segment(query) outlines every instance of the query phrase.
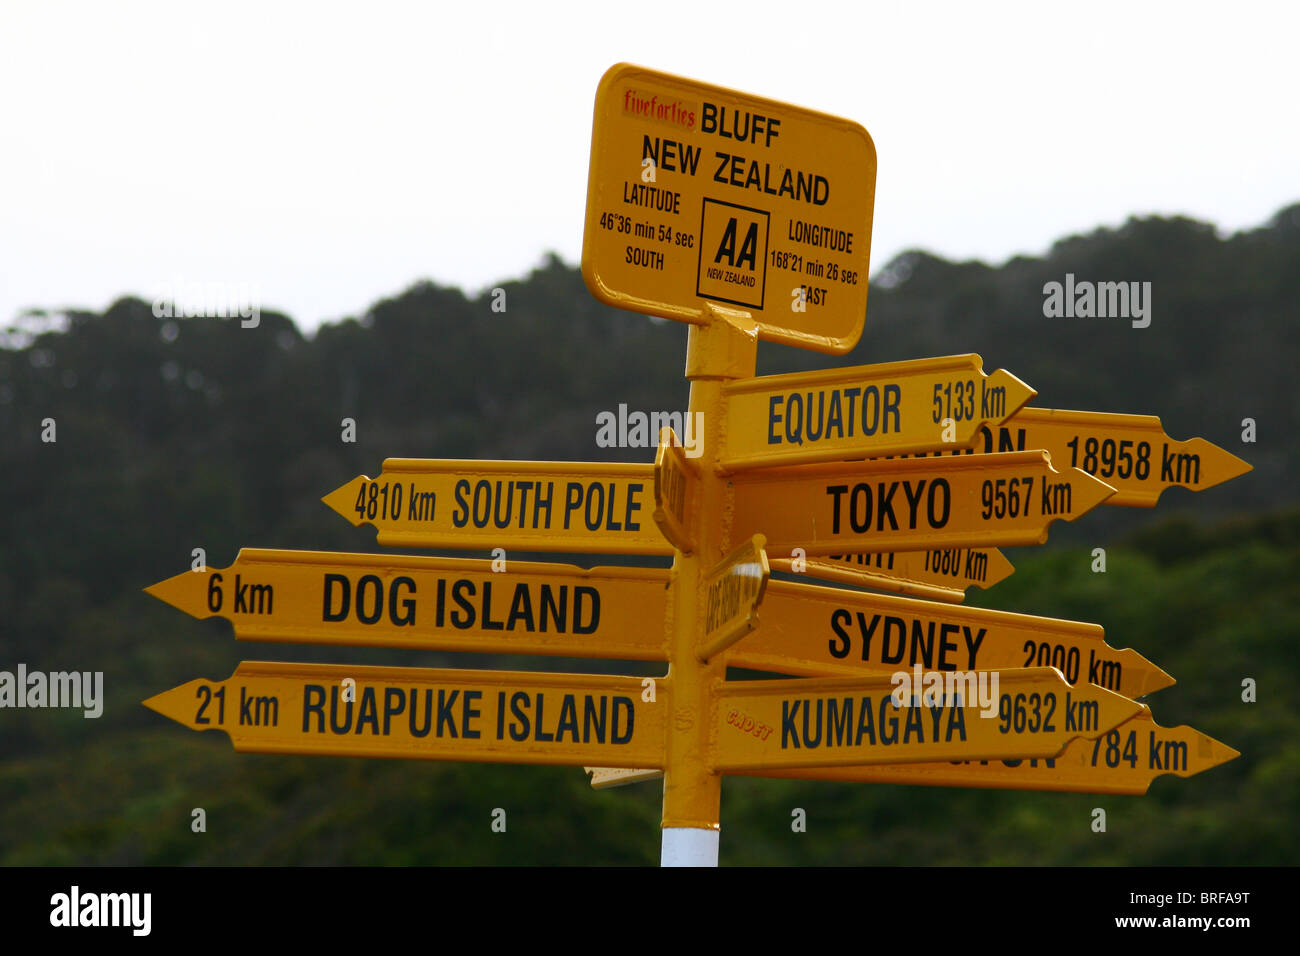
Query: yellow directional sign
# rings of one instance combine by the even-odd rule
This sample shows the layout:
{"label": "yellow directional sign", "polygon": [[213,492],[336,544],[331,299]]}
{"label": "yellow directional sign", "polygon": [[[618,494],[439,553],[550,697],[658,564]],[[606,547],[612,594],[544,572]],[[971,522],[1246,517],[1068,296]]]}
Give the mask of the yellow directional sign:
{"label": "yellow directional sign", "polygon": [[753,315],[761,338],[835,354],[847,352],[858,342],[865,316],[876,167],[875,147],[865,128],[848,120],[631,65],[619,63],[604,74],[596,95],[581,271],[593,296],[612,306],[688,322],[703,322],[709,302]]}
{"label": "yellow directional sign", "polygon": [[[927,704],[919,696],[905,706],[894,704],[895,684],[890,677],[826,678],[720,682],[714,685],[715,769],[720,772],[945,760],[1004,759],[1054,756],[1076,737],[1097,738],[1139,712],[1143,706],[1117,694],[1085,683],[1071,688],[1054,668],[1028,668],[1000,671],[996,688],[988,671],[953,676],[954,689],[946,689],[938,703]],[[979,689],[958,682],[961,676],[971,677]]]}
{"label": "yellow directional sign", "polygon": [[[1236,758],[1239,752],[1188,726],[1165,728],[1157,725],[1147,709],[1094,740],[1074,740],[1055,758],[1019,759],[920,763],[870,767],[813,768],[770,772],[739,771],[743,775],[873,783],[1136,795],[1146,794],[1153,778],[1167,774],[1190,777]],[[592,787],[600,788],[652,778],[658,772],[633,770],[605,771],[597,769],[592,776]]]}
{"label": "yellow directional sign", "polygon": [[659,679],[655,701],[643,700],[642,679],[627,677],[256,662],[242,662],[227,681],[194,680],[144,701],[146,706],[194,730],[225,730],[239,752],[402,758],[488,762],[663,768],[665,756],[666,715],[671,706],[667,679]]}
{"label": "yellow directional sign", "polygon": [[934,550],[832,555],[821,558],[769,558],[772,569],[852,585],[890,591],[926,599],[958,603],[963,601],[967,587],[990,588],[1015,572],[1009,560],[997,548],[947,548]]}
{"label": "yellow directional sign", "polygon": [[1076,467],[1090,473],[1116,488],[1116,494],[1105,502],[1109,505],[1154,507],[1165,488],[1180,487],[1199,492],[1252,471],[1252,465],[1200,437],[1178,442],[1167,437],[1157,416],[1024,408],[996,429],[986,428],[974,451],[985,452],[1026,449],[1047,449],[1057,467]]}
{"label": "yellow directional sign", "polygon": [[1056,519],[1072,520],[1090,510],[1114,492],[1108,485],[1077,469],[1054,470],[1045,451],[1030,451],[991,455],[882,460],[765,469],[733,475],[734,505],[733,534],[738,537],[761,531],[767,535],[769,553],[785,555],[800,547],[809,555],[908,550],[1042,544],[1047,538],[1047,526]]}
{"label": "yellow directional sign", "polygon": [[371,524],[378,528],[377,540],[381,545],[441,548],[497,548],[542,551],[647,554],[670,554],[673,549],[653,521],[653,469],[651,465],[629,464],[411,459],[392,458],[385,460],[380,478],[358,477],[321,499],[354,525]]}
{"label": "yellow directional sign", "polygon": [[[973,760],[776,770],[739,770],[734,775],[847,782],[1134,795],[1146,794],[1152,780],[1167,773],[1188,778],[1239,757],[1239,752],[1186,725],[1167,729],[1156,724],[1145,706],[1140,713],[1094,740],[1075,739],[1057,757],[995,760]],[[593,789],[604,789],[660,778],[663,771],[649,769],[587,768]]]}
{"label": "yellow directional sign", "polygon": [[654,468],[654,520],[671,544],[683,553],[691,554],[695,546],[694,540],[688,529],[693,522],[697,496],[698,468],[686,453],[672,428],[664,428],[660,437]]}
{"label": "yellow directional sign", "polygon": [[1106,643],[1104,628],[1095,624],[976,608],[773,579],[766,589],[761,627],[728,650],[727,665],[789,674],[828,677],[862,674],[888,674],[915,669],[944,672],[1007,669],[1055,666],[1071,686],[1090,683],[1134,699],[1172,685],[1173,678],[1133,649],[1114,649]]}
{"label": "yellow directional sign", "polygon": [[762,601],[770,574],[768,562],[764,549],[764,535],[758,533],[731,553],[705,575],[703,584],[706,596],[703,639],[698,651],[699,658],[704,662],[758,627],[758,608]]}
{"label": "yellow directional sign", "polygon": [[985,376],[979,355],[970,354],[936,358],[742,379],[724,384],[726,452],[721,465],[727,470],[872,457],[969,447],[977,441],[981,425],[1000,423],[1018,410],[1037,393],[1005,369]]}
{"label": "yellow directional sign", "polygon": [[403,647],[440,650],[667,661],[665,571],[646,568],[601,567],[588,570],[569,565],[530,562],[255,549],[244,548],[229,568],[182,572],[144,590],[196,618],[223,617],[233,622],[240,640]]}

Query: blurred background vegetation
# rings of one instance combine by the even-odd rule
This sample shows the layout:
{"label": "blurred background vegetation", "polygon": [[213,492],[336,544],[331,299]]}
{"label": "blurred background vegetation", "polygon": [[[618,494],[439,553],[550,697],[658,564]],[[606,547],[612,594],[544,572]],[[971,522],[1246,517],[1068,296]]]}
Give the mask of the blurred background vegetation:
{"label": "blurred background vegetation", "polygon": [[[646,864],[658,861],[658,784],[593,793],[581,769],[238,755],[223,734],[194,734],[139,706],[143,698],[196,677],[225,678],[242,658],[656,673],[647,665],[237,643],[225,621],[195,622],[140,590],[188,567],[197,546],[220,568],[244,546],[377,552],[372,528],[352,529],[318,499],[387,456],[650,461],[651,450],[596,447],[597,411],[685,409],[685,326],[604,308],[588,294],[576,269],[550,256],[526,279],[505,282],[507,311],[491,311],[491,289],[476,297],[425,282],[306,338],[288,317],[266,311],[254,330],[233,319],[156,319],[149,303],[125,297],[103,312],[30,312],[4,333],[0,368],[0,669],[103,670],[107,703],[98,721],[71,711],[0,710],[0,862],[7,864]],[[1296,481],[1300,204],[1253,230],[1223,237],[1212,225],[1183,218],[1148,218],[1060,241],[1045,256],[1017,258],[997,267],[907,252],[874,277],[863,341],[843,359],[763,344],[758,371],[767,373],[975,351],[1036,387],[1039,406],[1159,414],[1172,438],[1203,436],[1255,464],[1253,473],[1200,494],[1171,490],[1154,511],[1102,507],[1072,525],[1054,524],[1049,546],[1007,550],[1017,573],[971,604],[1102,623],[1113,646],[1133,646],[1179,680],[1149,701],[1160,724],[1188,723],[1242,751],[1242,758],[1193,779],[1158,778],[1145,798],[735,779],[723,782],[723,864],[1205,864],[1296,863],[1300,809],[1300,653],[1300,514]],[[1042,286],[1070,272],[1080,279],[1151,281],[1152,326],[1139,331],[1120,319],[1044,319]],[[1092,807],[1108,809],[1108,833],[1090,832]],[[1259,681],[1259,703],[1240,702],[1243,677]],[[1107,574],[1090,572],[1092,548],[1108,549]],[[490,831],[494,807],[508,810],[507,834]],[[193,807],[207,810],[207,833],[190,832]],[[807,810],[807,833],[790,832],[793,807]],[[1244,417],[1258,422],[1258,443],[1241,443]],[[356,419],[357,443],[340,441],[342,418]],[[40,441],[42,419],[57,420],[57,443]]]}

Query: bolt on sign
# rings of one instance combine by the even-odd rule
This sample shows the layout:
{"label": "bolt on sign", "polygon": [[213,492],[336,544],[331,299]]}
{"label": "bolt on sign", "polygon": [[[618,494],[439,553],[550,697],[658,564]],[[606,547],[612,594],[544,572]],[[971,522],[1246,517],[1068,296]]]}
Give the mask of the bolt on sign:
{"label": "bolt on sign", "polygon": [[846,353],[859,341],[865,317],[877,156],[870,136],[860,124],[829,115],[627,64],[618,64],[603,76],[596,95],[581,271],[593,296],[611,306],[692,323],[704,323],[708,301],[749,314],[761,338],[834,354]]}

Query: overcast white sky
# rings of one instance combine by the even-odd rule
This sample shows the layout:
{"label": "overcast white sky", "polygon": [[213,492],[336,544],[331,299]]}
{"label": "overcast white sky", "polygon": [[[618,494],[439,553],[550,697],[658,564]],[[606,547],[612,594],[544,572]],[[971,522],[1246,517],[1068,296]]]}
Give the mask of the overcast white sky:
{"label": "overcast white sky", "polygon": [[598,79],[612,63],[627,61],[852,118],[872,132],[879,163],[872,255],[872,274],[906,247],[997,263],[1019,252],[1042,253],[1054,239],[1139,214],[1188,214],[1233,230],[1254,225],[1300,195],[1300,3],[1123,3],[691,2],[526,3],[42,2],[0,0],[0,329],[27,306],[103,308],[124,293],[152,299],[180,281],[243,284],[259,291],[263,309],[284,309],[305,328],[354,313],[424,277],[474,290],[526,272],[550,249],[575,264],[580,256],[593,100]]}

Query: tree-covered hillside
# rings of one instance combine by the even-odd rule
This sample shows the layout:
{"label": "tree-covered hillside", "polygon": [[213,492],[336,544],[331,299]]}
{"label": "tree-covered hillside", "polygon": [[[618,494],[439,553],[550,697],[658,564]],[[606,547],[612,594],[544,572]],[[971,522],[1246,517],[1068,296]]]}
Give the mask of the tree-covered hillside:
{"label": "tree-covered hillside", "polygon": [[[105,311],[25,316],[0,353],[0,668],[104,671],[107,705],[97,721],[66,711],[0,710],[0,863],[647,863],[657,859],[658,787],[591,792],[580,770],[238,755],[223,734],[192,734],[140,706],[143,698],[196,677],[223,678],[244,658],[656,672],[640,665],[236,643],[224,621],[195,622],[140,590],[188,567],[195,547],[221,568],[244,546],[376,552],[373,529],[349,527],[319,498],[389,456],[651,461],[652,449],[601,449],[595,439],[599,411],[685,409],[685,326],[609,309],[590,297],[577,270],[551,257],[525,279],[503,283],[507,307],[424,282],[306,337],[287,316],[264,312],[256,329],[229,318],[157,319],[149,303],[126,297]],[[836,359],[765,343],[758,353],[762,373],[975,351],[1037,388],[1037,406],[1158,414],[1173,438],[1204,437],[1253,463],[1254,472],[1201,494],[1172,490],[1154,511],[1102,507],[1070,526],[1056,525],[1046,548],[1007,550],[1017,572],[973,604],[1099,622],[1115,646],[1133,646],[1179,680],[1149,700],[1160,724],[1189,723],[1243,752],[1242,758],[1192,780],[1158,779],[1148,796],[1123,798],[736,779],[724,782],[722,861],[730,863],[1291,863],[1297,860],[1297,638],[1300,634],[1297,400],[1300,204],[1254,230],[1223,237],[1208,223],[1152,218],[1060,241],[1044,256],[989,266],[908,253],[885,265],[872,282],[864,338],[850,355]],[[1081,279],[1152,282],[1152,325],[1139,330],[1123,320],[1045,318],[1042,286],[1069,273]],[[1088,812],[1108,807],[1109,833],[1091,833]],[[492,808],[509,808],[508,834],[489,830]],[[1259,703],[1240,702],[1244,677],[1259,681]],[[207,809],[208,833],[190,832],[193,807]],[[791,833],[791,808],[808,811],[808,832]],[[1107,573],[1092,573],[1089,554],[1107,548]],[[1256,420],[1258,441],[1242,443],[1242,419]],[[343,419],[355,421],[356,442],[342,441]],[[57,441],[41,440],[53,419]]]}

